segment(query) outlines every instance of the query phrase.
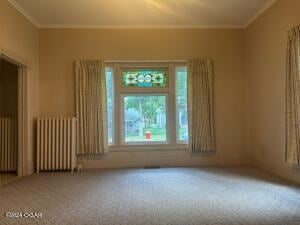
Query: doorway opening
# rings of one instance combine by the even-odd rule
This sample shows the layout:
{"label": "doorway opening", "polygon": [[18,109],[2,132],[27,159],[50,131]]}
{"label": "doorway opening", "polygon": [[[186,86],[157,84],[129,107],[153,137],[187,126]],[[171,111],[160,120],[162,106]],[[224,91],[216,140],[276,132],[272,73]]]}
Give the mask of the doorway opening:
{"label": "doorway opening", "polygon": [[18,177],[28,175],[28,130],[27,89],[27,66],[14,60],[3,53],[0,56],[0,187],[14,180]]}
{"label": "doorway opening", "polygon": [[18,78],[19,70],[18,66],[4,59],[0,58],[0,166],[1,180],[2,184],[8,183],[16,178],[18,174],[18,110]]}

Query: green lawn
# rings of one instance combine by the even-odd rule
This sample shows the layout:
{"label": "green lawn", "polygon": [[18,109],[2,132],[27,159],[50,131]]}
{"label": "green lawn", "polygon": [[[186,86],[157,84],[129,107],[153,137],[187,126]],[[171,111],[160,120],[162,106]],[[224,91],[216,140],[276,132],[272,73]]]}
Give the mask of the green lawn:
{"label": "green lawn", "polygon": [[146,131],[150,131],[151,133],[151,140],[145,138],[145,135],[143,138],[139,137],[139,135],[134,134],[130,134],[130,133],[126,135],[126,142],[130,142],[147,141],[166,141],[166,130],[162,128],[148,128],[143,130],[144,135]]}
{"label": "green lawn", "polygon": [[[146,131],[150,131],[151,133],[151,140],[147,140],[145,137],[145,136],[142,138],[137,135],[133,134],[127,134],[125,140],[127,142],[131,142],[154,141],[159,141],[163,142],[166,141],[166,130],[162,128],[146,128],[148,129],[144,129],[144,133],[143,131],[144,135]],[[185,131],[184,127],[179,130],[179,134],[181,138],[184,135]]]}

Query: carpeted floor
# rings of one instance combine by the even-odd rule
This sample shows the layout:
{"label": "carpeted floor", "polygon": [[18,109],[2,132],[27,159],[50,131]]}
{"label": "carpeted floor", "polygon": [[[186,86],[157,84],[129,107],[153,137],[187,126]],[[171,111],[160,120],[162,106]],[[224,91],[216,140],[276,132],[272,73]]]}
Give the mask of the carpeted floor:
{"label": "carpeted floor", "polygon": [[18,177],[16,173],[0,173],[0,182],[1,186],[9,183],[17,179],[18,179]]}
{"label": "carpeted floor", "polygon": [[[0,224],[28,224],[88,225],[209,225],[300,225],[300,187],[287,182],[280,178],[249,167],[221,168],[211,168],[178,168],[150,169],[96,170],[84,171],[80,174],[60,173],[44,173],[17,180],[0,189]],[[34,219],[22,218],[8,218],[4,216],[6,212],[42,212],[43,217]]]}

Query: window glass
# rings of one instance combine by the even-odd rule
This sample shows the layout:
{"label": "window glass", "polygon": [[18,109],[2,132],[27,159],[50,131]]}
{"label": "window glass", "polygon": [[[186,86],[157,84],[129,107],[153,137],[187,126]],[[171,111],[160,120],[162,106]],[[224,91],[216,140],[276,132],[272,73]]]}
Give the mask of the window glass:
{"label": "window glass", "polygon": [[114,96],[113,73],[111,68],[107,67],[106,70],[106,87],[107,105],[107,111],[108,129],[108,142],[109,144],[113,144],[113,138],[114,124],[113,120],[114,110]]}
{"label": "window glass", "polygon": [[167,87],[167,70],[123,70],[122,77],[122,81],[123,87]]}
{"label": "window glass", "polygon": [[187,98],[187,68],[185,67],[177,67],[176,70],[176,91],[177,111],[177,142],[188,142],[188,123]]}
{"label": "window glass", "polygon": [[124,97],[124,123],[125,143],[132,142],[166,142],[167,138],[166,129],[167,120],[166,119],[166,95],[128,95]]}

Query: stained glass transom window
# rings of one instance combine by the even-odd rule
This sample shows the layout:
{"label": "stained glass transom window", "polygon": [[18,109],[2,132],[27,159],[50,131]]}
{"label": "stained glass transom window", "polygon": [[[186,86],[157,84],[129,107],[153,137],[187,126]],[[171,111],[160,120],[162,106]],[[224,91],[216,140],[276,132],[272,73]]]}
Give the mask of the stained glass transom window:
{"label": "stained glass transom window", "polygon": [[123,87],[167,87],[167,70],[124,70],[123,73],[123,80],[122,78]]}

